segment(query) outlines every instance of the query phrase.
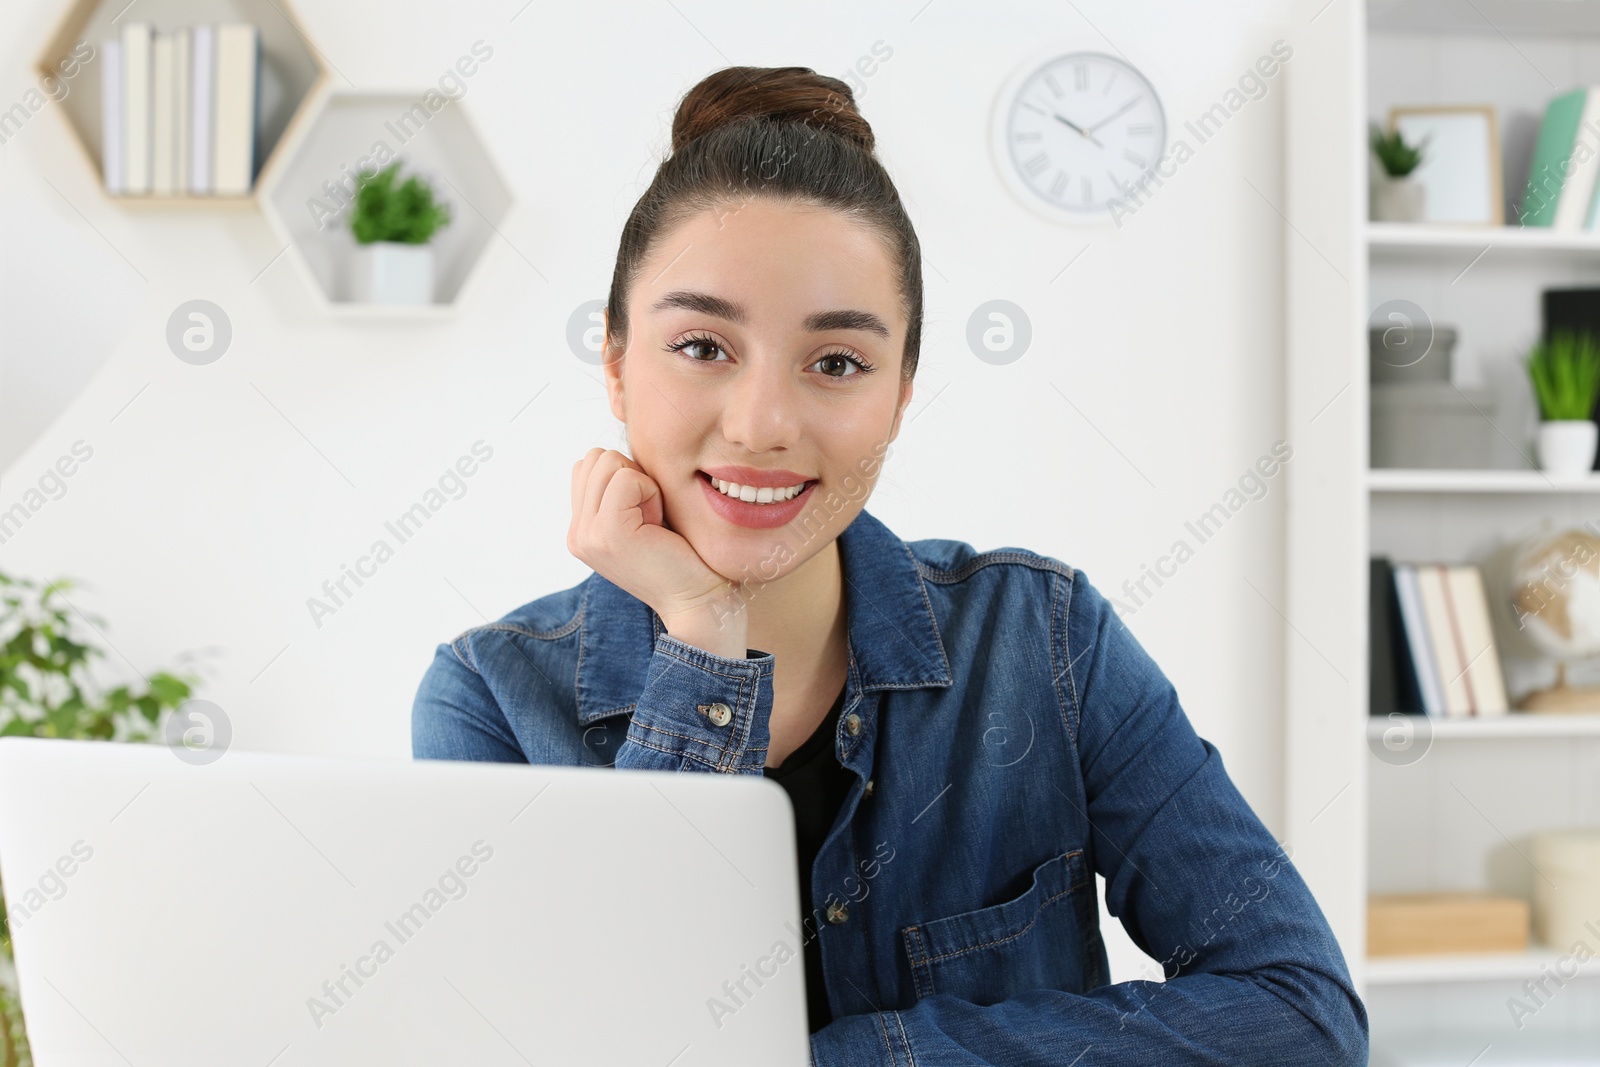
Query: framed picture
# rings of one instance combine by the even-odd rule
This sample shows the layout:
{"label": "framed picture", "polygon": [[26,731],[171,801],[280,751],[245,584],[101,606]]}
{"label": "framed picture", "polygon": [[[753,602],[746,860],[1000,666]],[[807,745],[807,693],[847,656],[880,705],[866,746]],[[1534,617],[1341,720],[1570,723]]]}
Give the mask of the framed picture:
{"label": "framed picture", "polygon": [[1504,216],[1500,150],[1495,109],[1488,105],[1392,107],[1389,113],[1389,132],[1400,131],[1408,144],[1415,145],[1427,138],[1424,160],[1410,175],[1426,189],[1423,222],[1503,226]]}

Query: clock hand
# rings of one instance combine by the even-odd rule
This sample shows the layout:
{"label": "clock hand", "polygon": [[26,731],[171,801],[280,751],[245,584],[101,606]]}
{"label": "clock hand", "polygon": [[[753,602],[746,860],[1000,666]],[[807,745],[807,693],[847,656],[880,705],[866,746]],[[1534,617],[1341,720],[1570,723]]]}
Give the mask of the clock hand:
{"label": "clock hand", "polygon": [[1139,101],[1140,97],[1136,96],[1128,101],[1123,107],[1104,119],[1090,127],[1086,133],[1090,133],[1116,118],[1127,111]]}
{"label": "clock hand", "polygon": [[1091,131],[1083,129],[1062,116],[1052,112],[1054,118],[1068,126],[1088,139],[1098,147],[1103,147],[1099,141],[1094,138]]}

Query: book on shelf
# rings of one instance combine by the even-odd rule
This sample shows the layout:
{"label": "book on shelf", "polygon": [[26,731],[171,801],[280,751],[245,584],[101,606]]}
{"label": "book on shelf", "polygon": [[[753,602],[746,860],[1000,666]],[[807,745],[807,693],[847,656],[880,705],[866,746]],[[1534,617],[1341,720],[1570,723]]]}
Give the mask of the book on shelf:
{"label": "book on shelf", "polygon": [[119,38],[103,42],[101,48],[102,78],[102,135],[101,150],[104,180],[108,193],[119,194],[124,192],[124,166],[122,93],[123,89],[122,58],[122,43]]}
{"label": "book on shelf", "polygon": [[192,142],[190,153],[191,162],[190,189],[193,194],[202,195],[211,193],[212,153],[212,122],[215,64],[215,29],[209,25],[193,26],[192,41],[193,72],[191,93],[192,109],[190,135]]}
{"label": "book on shelf", "polygon": [[148,21],[125,24],[118,39],[101,42],[104,56],[102,162],[106,190],[115,194],[171,196],[194,195],[248,195],[253,181],[261,95],[262,60],[259,28],[249,23],[185,26],[168,33],[157,32]]}
{"label": "book on shelf", "polygon": [[123,27],[121,38],[123,85],[121,108],[123,119],[122,137],[124,153],[122,169],[122,191],[131,195],[149,194],[151,167],[150,163],[151,67],[152,27],[147,23],[131,22]]}
{"label": "book on shelf", "polygon": [[1519,220],[1523,226],[1539,226],[1566,232],[1594,230],[1600,217],[1600,171],[1600,86],[1578,88],[1550,99],[1539,128],[1525,191],[1519,210]]}
{"label": "book on shelf", "polygon": [[171,196],[174,191],[173,171],[176,156],[174,143],[175,117],[174,91],[175,83],[174,59],[175,53],[173,38],[169,35],[158,34],[153,37],[151,52],[151,148],[150,152],[151,168],[150,190],[153,196]]}
{"label": "book on shelf", "polygon": [[173,33],[174,64],[173,105],[174,114],[173,189],[176,194],[188,194],[190,190],[189,178],[193,103],[190,87],[193,79],[192,36],[190,27],[181,27]]}
{"label": "book on shelf", "polygon": [[1494,716],[1510,711],[1481,570],[1472,564],[1396,563],[1380,555],[1369,560],[1369,657],[1370,711],[1377,716],[1397,711],[1442,716]]}

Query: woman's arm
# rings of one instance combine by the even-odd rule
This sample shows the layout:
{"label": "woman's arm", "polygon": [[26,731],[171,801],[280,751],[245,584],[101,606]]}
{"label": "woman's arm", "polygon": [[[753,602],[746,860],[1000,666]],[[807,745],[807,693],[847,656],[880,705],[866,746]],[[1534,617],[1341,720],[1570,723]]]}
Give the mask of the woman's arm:
{"label": "woman's arm", "polygon": [[864,1065],[995,1064],[1010,1067],[1110,1064],[1261,1064],[1339,1066],[1367,1063],[1367,1019],[1331,930],[1299,874],[1227,776],[1217,750],[1195,734],[1172,686],[1081,571],[1072,579],[1064,685],[1068,722],[1075,725],[1096,869],[1105,876],[1108,909],[1120,919],[1136,944],[1164,967],[1166,982],[1129,981],[1080,993],[1038,988],[991,1005],[978,1005],[947,995],[929,994],[907,1009],[839,1018],[811,1037],[817,1067],[858,1067]]}
{"label": "woman's arm", "polygon": [[[663,632],[657,638],[644,685],[615,758],[615,767],[762,774],[769,743],[774,655],[749,649],[746,659],[718,655]],[[529,760],[503,709],[502,696],[510,704],[537,702],[540,693],[549,696],[541,715],[573,714],[572,731],[579,729],[574,712],[564,711],[569,695],[556,693],[548,676],[557,672],[536,646],[538,640],[525,637],[509,627],[480,628],[439,646],[415,697],[412,714],[413,757],[422,758],[525,762]],[[561,723],[527,723],[533,735],[561,727]]]}

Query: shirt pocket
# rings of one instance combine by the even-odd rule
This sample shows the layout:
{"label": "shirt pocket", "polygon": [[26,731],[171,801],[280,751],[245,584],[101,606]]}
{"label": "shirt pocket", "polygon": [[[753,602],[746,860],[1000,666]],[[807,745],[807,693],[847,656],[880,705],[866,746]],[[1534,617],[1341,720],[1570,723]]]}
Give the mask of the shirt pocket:
{"label": "shirt pocket", "polygon": [[1089,937],[1098,935],[1093,888],[1081,849],[1057,855],[1035,868],[1028,889],[1008,901],[901,928],[917,998],[935,993],[948,994],[978,1005],[996,1003],[1027,989],[1050,988],[1079,992],[1093,986],[1094,956],[1089,950]]}

